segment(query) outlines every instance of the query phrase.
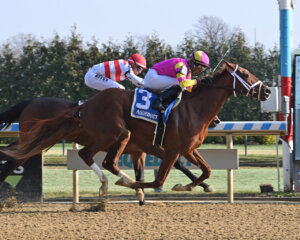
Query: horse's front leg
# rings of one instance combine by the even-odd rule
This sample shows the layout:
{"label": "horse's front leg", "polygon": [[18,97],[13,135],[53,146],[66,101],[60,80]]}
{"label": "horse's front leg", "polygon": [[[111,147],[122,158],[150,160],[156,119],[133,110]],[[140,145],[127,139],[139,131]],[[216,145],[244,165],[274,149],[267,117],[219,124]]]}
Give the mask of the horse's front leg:
{"label": "horse's front leg", "polygon": [[[184,173],[190,180],[195,181],[197,178],[197,176],[192,173],[188,168],[184,166],[183,161],[182,163],[181,158],[178,158],[178,159],[174,165],[174,167]],[[198,185],[201,186],[204,190],[206,192],[213,192],[215,191],[214,188],[204,182],[202,182]]]}
{"label": "horse's front leg", "polygon": [[90,151],[92,150],[90,150],[92,146],[89,146],[79,150],[78,154],[84,161],[89,167],[91,167],[98,177],[102,185],[101,186],[99,189],[99,196],[102,196],[106,194],[108,189],[108,180],[106,176],[104,174],[101,169],[98,165],[93,159],[93,155]]}
{"label": "horse's front leg", "polygon": [[[103,146],[110,146],[106,156],[103,162],[103,167],[105,168],[114,174],[119,176],[120,172],[121,172],[118,168],[117,164],[118,160],[130,138],[130,132],[125,129],[121,129],[117,134],[113,134],[107,138],[101,139],[101,138],[80,150],[78,153],[80,157],[84,160],[87,165],[91,167],[98,176],[102,184],[99,190],[99,195],[101,196],[107,193],[108,187],[108,180],[98,165],[94,162],[93,157],[97,152],[101,151],[101,149],[106,148]],[[117,136],[117,141],[115,140]],[[135,181],[132,179],[133,183]]]}
{"label": "horse's front leg", "polygon": [[192,163],[197,166],[202,170],[202,172],[201,176],[193,181],[192,183],[185,186],[183,186],[180,184],[176,184],[172,189],[172,190],[177,191],[191,191],[198,185],[210,176],[211,170],[210,166],[208,165],[196,149],[195,149],[189,153],[184,155],[185,158]]}
{"label": "horse's front leg", "polygon": [[158,173],[154,182],[145,183],[141,182],[136,182],[130,185],[130,187],[135,189],[138,188],[157,188],[163,185],[170,171],[174,165],[175,162],[179,156],[180,155],[176,152],[171,152],[165,151],[164,156],[164,157],[162,160],[162,162],[158,170]]}

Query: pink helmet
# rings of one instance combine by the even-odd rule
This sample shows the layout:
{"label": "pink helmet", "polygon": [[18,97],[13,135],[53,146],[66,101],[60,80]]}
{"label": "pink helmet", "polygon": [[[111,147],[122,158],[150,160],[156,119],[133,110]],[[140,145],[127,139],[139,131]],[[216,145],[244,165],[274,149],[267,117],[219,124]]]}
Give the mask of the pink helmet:
{"label": "pink helmet", "polygon": [[190,58],[195,64],[199,64],[205,67],[210,68],[209,62],[209,58],[207,54],[203,51],[197,51],[193,52],[190,56]]}
{"label": "pink helmet", "polygon": [[146,64],[146,59],[140,54],[136,53],[136,54],[131,55],[128,60],[128,62],[132,65],[136,64],[137,65],[144,69],[147,69]]}

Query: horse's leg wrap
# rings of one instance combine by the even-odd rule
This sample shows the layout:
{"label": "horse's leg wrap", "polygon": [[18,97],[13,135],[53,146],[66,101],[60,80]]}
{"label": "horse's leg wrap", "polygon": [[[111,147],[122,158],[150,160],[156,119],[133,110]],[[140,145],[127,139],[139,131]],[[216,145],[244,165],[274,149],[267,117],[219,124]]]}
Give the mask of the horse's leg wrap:
{"label": "horse's leg wrap", "polygon": [[107,178],[101,170],[99,166],[95,163],[94,162],[91,166],[91,167],[98,176],[102,185],[99,189],[99,196],[102,196],[106,194],[108,189],[108,180]]}
{"label": "horse's leg wrap", "polygon": [[108,180],[106,176],[104,174],[103,176],[105,180],[100,182],[102,183],[102,184],[100,188],[99,189],[99,196],[102,196],[106,194],[108,190]]}

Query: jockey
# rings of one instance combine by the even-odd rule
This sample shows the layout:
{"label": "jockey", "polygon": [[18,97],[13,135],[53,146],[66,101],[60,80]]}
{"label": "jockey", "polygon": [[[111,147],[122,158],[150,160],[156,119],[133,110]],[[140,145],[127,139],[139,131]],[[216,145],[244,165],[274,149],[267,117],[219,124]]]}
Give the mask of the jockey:
{"label": "jockey", "polygon": [[190,55],[188,59],[176,58],[165,60],[154,65],[147,73],[144,79],[144,84],[145,88],[150,90],[156,92],[160,93],[157,99],[153,103],[151,107],[161,112],[165,110],[168,104],[164,102],[170,99],[175,100],[183,90],[192,91],[192,87],[197,84],[197,79],[191,79],[191,73],[196,75],[200,73],[204,70],[210,68],[209,62],[209,58],[204,51],[195,51]]}
{"label": "jockey", "polygon": [[103,90],[109,88],[116,88],[125,89],[125,87],[117,82],[128,79],[135,85],[138,87],[144,87],[143,79],[137,76],[143,69],[147,69],[146,66],[146,59],[140,54],[137,53],[130,56],[128,60],[123,60],[123,59],[104,62],[95,65],[89,69],[85,76],[85,84],[88,86],[97,90]]}

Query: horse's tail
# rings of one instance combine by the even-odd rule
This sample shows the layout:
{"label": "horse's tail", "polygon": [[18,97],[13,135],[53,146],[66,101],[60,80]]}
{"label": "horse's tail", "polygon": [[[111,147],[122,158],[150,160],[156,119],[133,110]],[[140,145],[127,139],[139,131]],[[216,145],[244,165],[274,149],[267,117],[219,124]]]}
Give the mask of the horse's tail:
{"label": "horse's tail", "polygon": [[73,108],[66,111],[60,115],[51,119],[41,120],[37,120],[35,124],[29,132],[23,132],[21,141],[14,145],[6,148],[0,151],[9,156],[15,159],[27,159],[37,154],[41,153],[44,149],[48,149],[58,142],[64,139],[66,135],[75,130],[79,126],[80,120],[77,114],[81,106],[78,106]]}
{"label": "horse's tail", "polygon": [[0,128],[6,128],[10,126],[13,122],[17,122],[20,116],[25,108],[33,99],[29,99],[31,100],[26,100],[15,105],[11,107],[7,110],[4,112],[0,113],[0,125],[2,125]]}

